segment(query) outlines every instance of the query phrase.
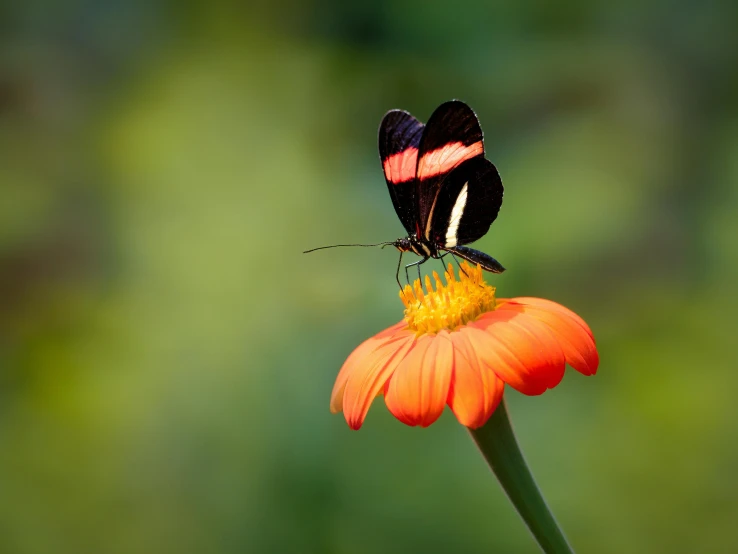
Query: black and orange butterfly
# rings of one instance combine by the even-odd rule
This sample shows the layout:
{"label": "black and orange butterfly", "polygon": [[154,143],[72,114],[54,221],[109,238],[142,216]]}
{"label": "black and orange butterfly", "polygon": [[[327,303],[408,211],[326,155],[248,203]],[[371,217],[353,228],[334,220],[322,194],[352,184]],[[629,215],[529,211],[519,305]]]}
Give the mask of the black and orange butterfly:
{"label": "black and orange butterfly", "polygon": [[484,236],[497,216],[503,200],[503,186],[496,167],[484,157],[483,133],[476,115],[468,105],[456,99],[439,105],[425,126],[405,110],[392,110],[384,116],[379,129],[379,152],[388,188],[396,213],[408,233],[406,237],[379,244],[395,246],[401,253],[396,276],[399,284],[399,273],[403,253],[410,251],[423,258],[405,267],[419,266],[431,258],[442,258],[448,252],[480,266],[489,272],[500,273],[505,269],[497,260],[482,252],[464,246]]}

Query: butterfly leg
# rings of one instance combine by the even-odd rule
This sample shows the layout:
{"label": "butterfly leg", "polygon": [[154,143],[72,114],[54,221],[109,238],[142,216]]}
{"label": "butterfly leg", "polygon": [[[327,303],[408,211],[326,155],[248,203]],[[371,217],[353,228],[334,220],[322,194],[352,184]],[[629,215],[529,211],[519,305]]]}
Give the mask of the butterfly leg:
{"label": "butterfly leg", "polygon": [[449,252],[445,252],[445,253],[439,256],[438,257],[439,261],[441,261],[444,273],[448,271],[448,269],[444,262],[442,260],[445,256],[449,254]]}
{"label": "butterfly leg", "polygon": [[404,252],[400,251],[400,256],[398,262],[396,273],[396,280],[401,291],[403,288],[400,282],[399,277],[399,272],[400,270],[403,253]]}
{"label": "butterfly leg", "polygon": [[418,279],[421,283],[421,287],[422,285],[422,281],[420,269],[420,265],[421,265],[429,258],[425,258],[420,262],[416,266],[418,274]]}
{"label": "butterfly leg", "polygon": [[449,252],[452,256],[453,258],[456,262],[458,266],[460,271],[463,272],[468,278],[468,275],[461,265],[457,257],[451,252]]}
{"label": "butterfly leg", "polygon": [[[425,256],[422,260],[408,264],[405,266],[406,274],[406,279],[409,285],[409,280],[408,269],[409,267],[416,266],[418,271],[418,278],[420,281],[421,277],[420,272],[420,268],[419,266],[426,262],[429,258],[429,257]],[[422,286],[422,282],[421,280],[421,284]]]}
{"label": "butterfly leg", "polygon": [[[451,254],[453,259],[455,260],[459,268],[459,271],[462,272],[468,277],[468,275],[461,265],[458,258],[454,255],[454,251],[452,250],[446,250],[444,254],[441,256],[439,256],[439,259],[449,254]],[[445,270],[448,268],[444,268]]]}

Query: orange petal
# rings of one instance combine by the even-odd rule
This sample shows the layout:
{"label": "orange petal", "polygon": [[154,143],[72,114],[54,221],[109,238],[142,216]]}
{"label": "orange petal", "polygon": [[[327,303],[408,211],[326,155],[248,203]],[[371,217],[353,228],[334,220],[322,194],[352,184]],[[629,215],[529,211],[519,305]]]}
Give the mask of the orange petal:
{"label": "orange petal", "polygon": [[505,383],[487,368],[480,365],[477,355],[466,333],[462,330],[449,334],[454,346],[454,370],[451,380],[448,398],[448,404],[461,424],[473,429],[480,427],[485,424],[501,400]]}
{"label": "orange petal", "polygon": [[576,313],[562,305],[551,300],[533,297],[518,297],[509,300],[512,302],[538,307],[545,310],[556,311],[566,315],[577,322],[581,326],[582,326],[589,335],[593,337],[593,334],[587,323]]}
{"label": "orange petal", "polygon": [[[518,341],[523,342],[521,338],[527,334],[526,341],[530,344],[525,348],[532,348],[534,357],[527,365],[532,378],[539,380],[548,389],[555,387],[560,383],[564,375],[566,363],[564,352],[556,336],[549,326],[537,319],[526,314],[520,309],[516,315],[508,321],[509,325],[517,329],[521,337]],[[509,343],[508,348],[514,350]]]}
{"label": "orange petal", "polygon": [[349,426],[356,431],[361,427],[372,402],[396,368],[411,349],[415,342],[414,333],[400,331],[387,338],[375,349],[364,358],[353,363],[345,387],[343,397],[343,409],[345,418]]}
{"label": "orange petal", "polygon": [[349,356],[341,368],[337,377],[331,394],[330,405],[330,412],[335,413],[342,412],[344,392],[348,378],[355,369],[357,364],[361,364],[365,362],[366,357],[378,347],[386,342],[386,339],[405,327],[406,323],[401,321],[366,340],[356,348]]}
{"label": "orange petal", "polygon": [[589,327],[578,315],[563,306],[552,301],[538,298],[523,297],[511,299],[497,308],[500,310],[516,310],[515,306],[522,306],[523,312],[545,323],[553,332],[561,346],[566,358],[566,362],[576,370],[585,375],[591,375],[596,373],[599,363],[599,357],[596,346],[595,340]]}
{"label": "orange petal", "polygon": [[563,352],[557,341],[536,319],[521,312],[512,310],[502,311],[498,309],[483,315],[476,321],[467,325],[464,331],[470,339],[483,365],[491,369],[498,377],[517,390],[528,395],[537,395],[559,383],[563,375],[565,365]]}
{"label": "orange petal", "polygon": [[399,420],[408,425],[427,427],[439,418],[447,401],[453,367],[453,347],[448,335],[448,331],[443,330],[436,335],[425,335],[417,339],[413,348],[399,365],[385,387],[385,402],[388,408]]}

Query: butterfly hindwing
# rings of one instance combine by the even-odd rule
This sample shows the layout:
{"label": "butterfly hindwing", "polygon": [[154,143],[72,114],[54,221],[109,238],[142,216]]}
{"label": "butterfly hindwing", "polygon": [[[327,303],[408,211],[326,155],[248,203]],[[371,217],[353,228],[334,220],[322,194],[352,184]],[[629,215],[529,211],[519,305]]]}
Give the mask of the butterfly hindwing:
{"label": "butterfly hindwing", "polygon": [[444,183],[451,172],[462,164],[475,158],[484,159],[483,133],[475,113],[469,106],[457,99],[443,104],[436,109],[428,121],[418,147],[416,177],[416,188],[420,234],[427,240],[431,238],[431,228],[438,197]]}
{"label": "butterfly hindwing", "polygon": [[379,152],[390,195],[396,212],[403,225],[409,234],[415,233],[417,229],[417,205],[415,180],[419,145],[423,134],[424,125],[407,112],[400,110],[392,110],[385,115],[380,125],[379,134]]}
{"label": "butterfly hindwing", "polygon": [[440,247],[451,248],[476,241],[485,234],[497,216],[502,203],[503,193],[503,186],[495,166],[481,155],[462,163],[445,176],[440,184],[430,223],[429,240]]}

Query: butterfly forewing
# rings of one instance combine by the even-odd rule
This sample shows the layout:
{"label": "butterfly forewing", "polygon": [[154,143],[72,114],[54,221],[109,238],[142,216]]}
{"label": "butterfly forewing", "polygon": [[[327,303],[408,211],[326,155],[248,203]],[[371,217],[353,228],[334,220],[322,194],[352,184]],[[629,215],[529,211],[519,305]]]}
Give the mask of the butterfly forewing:
{"label": "butterfly forewing", "polygon": [[443,178],[438,193],[430,224],[429,240],[440,247],[451,248],[476,241],[485,234],[497,216],[502,203],[503,193],[502,182],[494,165],[482,156],[477,156],[460,164]]}
{"label": "butterfly forewing", "polygon": [[415,180],[419,147],[424,128],[424,125],[407,112],[400,110],[392,110],[385,115],[380,125],[379,134],[379,152],[390,195],[396,212],[403,225],[409,234],[416,233],[418,220]]}
{"label": "butterfly forewing", "polygon": [[431,229],[438,198],[443,184],[449,173],[464,162],[477,158],[483,159],[484,151],[482,130],[475,113],[464,103],[456,100],[447,102],[438,107],[431,116],[426,126],[418,148],[416,179],[419,225],[423,238],[430,240]]}

